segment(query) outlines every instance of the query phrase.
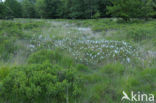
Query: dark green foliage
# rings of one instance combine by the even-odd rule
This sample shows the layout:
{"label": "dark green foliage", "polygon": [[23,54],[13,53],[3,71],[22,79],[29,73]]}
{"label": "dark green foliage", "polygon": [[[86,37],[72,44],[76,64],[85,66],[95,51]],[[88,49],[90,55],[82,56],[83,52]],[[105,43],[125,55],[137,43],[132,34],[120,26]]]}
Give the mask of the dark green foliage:
{"label": "dark green foliage", "polygon": [[59,6],[60,2],[59,0],[37,0],[36,6],[38,10],[39,14],[41,18],[58,18],[58,13],[59,15],[58,10],[58,9],[60,5]]}
{"label": "dark green foliage", "polygon": [[71,2],[73,1],[69,0],[61,0],[60,5],[61,5],[58,9],[58,16],[62,18],[70,18],[69,15],[70,11],[71,12],[69,8],[71,7],[72,3]]}
{"label": "dark green foliage", "polygon": [[86,0],[85,2],[85,6],[86,8],[85,9],[86,15],[84,15],[88,17],[86,18],[92,18],[90,19],[95,18],[93,19],[98,18],[100,17],[100,11],[98,7],[99,7],[99,4],[100,0]]}
{"label": "dark green foliage", "polygon": [[[155,12],[156,10],[156,0],[153,0],[153,8]],[[155,13],[154,18],[156,18],[156,14]]]}
{"label": "dark green foliage", "polygon": [[[61,13],[61,16],[68,18],[76,19],[80,19],[85,18],[83,19],[92,18],[99,18],[101,14],[99,13],[101,13],[98,7],[99,6],[98,2],[99,4],[99,0],[62,0],[62,2],[61,2],[63,7],[62,7],[59,9]],[[64,11],[66,12],[61,12]]]}
{"label": "dark green foliage", "polygon": [[107,6],[112,5],[111,0],[99,0],[99,4],[98,9],[100,13],[100,17],[110,17],[109,13],[108,15],[107,12]]}
{"label": "dark green foliage", "polygon": [[151,17],[154,13],[152,5],[152,2],[153,4],[152,0],[144,0],[146,1],[138,0],[116,0],[112,1],[113,5],[112,6],[108,6],[107,8],[108,10],[108,14],[109,12],[112,16],[116,17],[120,17],[124,19],[125,21],[129,21],[131,17],[132,18],[146,18]]}
{"label": "dark green foliage", "polygon": [[33,18],[37,17],[37,13],[34,5],[31,1],[27,0],[24,0],[22,3],[23,13],[22,13],[24,18]]}
{"label": "dark green foliage", "polygon": [[22,8],[20,3],[15,0],[6,0],[5,3],[6,6],[10,9],[11,9],[12,12],[11,13],[12,16],[17,18],[22,17]]}
{"label": "dark green foliage", "polygon": [[4,12],[6,7],[5,6],[3,3],[0,3],[0,18],[2,19],[4,17],[5,13],[6,12]]}
{"label": "dark green foliage", "polygon": [[[156,15],[155,11],[154,11],[156,7],[156,2],[153,0],[20,0],[22,1],[14,0],[6,0],[5,5],[5,7],[4,6],[3,3],[1,3],[0,8],[1,8],[0,12],[1,14],[0,18],[8,18],[13,16],[17,18],[17,17],[32,18],[52,18],[54,19],[59,18],[78,19],[95,19],[105,17],[110,17],[110,16],[123,18],[125,21],[129,21],[131,17],[132,18],[143,18],[147,20],[149,18],[154,17],[154,15]],[[4,13],[4,8],[5,8],[5,11]]]}
{"label": "dark green foliage", "polygon": [[82,0],[77,1],[79,0],[71,0],[73,1],[71,3],[76,6],[71,6],[70,11],[69,17],[72,18],[80,18],[78,19],[83,18],[85,17],[85,12],[84,14],[85,10],[85,2]]}
{"label": "dark green foliage", "polygon": [[0,19],[12,19],[13,17],[12,13],[13,11],[7,6],[3,3],[0,3]]}
{"label": "dark green foliage", "polygon": [[155,14],[156,16],[156,11],[154,10],[154,6],[156,3],[152,0],[146,0],[142,8],[142,12],[143,11],[141,15],[141,16],[147,20],[149,18],[154,16]]}

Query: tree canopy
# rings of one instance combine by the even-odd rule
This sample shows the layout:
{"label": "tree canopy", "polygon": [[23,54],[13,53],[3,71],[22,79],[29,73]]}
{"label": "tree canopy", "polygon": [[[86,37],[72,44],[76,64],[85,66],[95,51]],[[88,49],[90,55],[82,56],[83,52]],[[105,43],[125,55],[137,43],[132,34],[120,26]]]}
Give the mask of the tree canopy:
{"label": "tree canopy", "polygon": [[156,15],[155,10],[156,12],[156,1],[154,0],[7,0],[4,2],[0,2],[0,9],[1,7],[0,14],[0,18],[3,18],[8,17],[8,14],[17,18],[23,18],[21,17],[28,18],[54,18],[52,19],[59,18],[79,19],[90,19],[94,18],[113,17],[118,17],[122,18],[127,21],[131,18],[143,18],[147,19],[148,18],[155,17]]}
{"label": "tree canopy", "polygon": [[120,17],[127,21],[128,20],[131,18],[145,18],[152,17],[154,15],[154,11],[152,5],[153,1],[151,0],[143,0],[145,1],[141,0],[114,0],[116,1],[112,1],[112,5],[114,6],[109,6],[107,7],[108,11],[108,13],[112,15],[114,17]]}

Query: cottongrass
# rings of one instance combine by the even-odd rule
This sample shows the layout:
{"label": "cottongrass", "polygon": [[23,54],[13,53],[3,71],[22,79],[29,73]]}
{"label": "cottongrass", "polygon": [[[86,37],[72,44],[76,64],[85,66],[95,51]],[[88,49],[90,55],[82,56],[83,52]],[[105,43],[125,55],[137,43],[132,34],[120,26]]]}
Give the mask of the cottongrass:
{"label": "cottongrass", "polygon": [[34,44],[30,44],[29,47],[30,47],[32,52],[36,50],[34,49],[40,48],[57,49],[61,49],[66,51],[72,55],[70,56],[72,56],[78,61],[88,64],[93,63],[91,64],[102,63],[109,60],[110,61],[118,61],[130,63],[131,61],[131,57],[137,56],[136,55],[136,51],[135,47],[131,45],[131,44],[124,41],[106,40],[91,40],[83,38],[75,38],[65,37],[67,38],[60,39],[56,39],[54,38],[48,41],[44,41],[36,40],[30,41]]}
{"label": "cottongrass", "polygon": [[128,62],[128,64],[131,60],[130,58],[134,56],[136,56],[136,51],[135,47],[131,45],[131,44],[124,41],[105,40],[93,40],[79,39],[69,38],[65,38],[61,40],[54,40],[54,47],[56,48],[60,48],[64,50],[67,50],[75,59],[85,63],[99,63],[103,62],[108,59],[117,61],[118,60],[122,61],[123,62]]}

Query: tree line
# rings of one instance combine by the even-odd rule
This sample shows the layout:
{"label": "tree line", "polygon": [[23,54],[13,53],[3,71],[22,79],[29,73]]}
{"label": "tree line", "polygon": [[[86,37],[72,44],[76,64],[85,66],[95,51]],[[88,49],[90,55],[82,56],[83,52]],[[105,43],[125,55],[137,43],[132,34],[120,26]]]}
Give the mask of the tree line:
{"label": "tree line", "polygon": [[2,19],[6,19],[11,17],[20,18],[42,18],[53,19],[58,18],[77,19],[92,19],[96,18],[113,17],[118,17],[122,18],[127,21],[131,18],[145,18],[145,19],[149,18],[156,17],[156,12],[155,14],[156,8],[156,0],[5,0],[5,2],[1,2],[0,5],[0,18]]}

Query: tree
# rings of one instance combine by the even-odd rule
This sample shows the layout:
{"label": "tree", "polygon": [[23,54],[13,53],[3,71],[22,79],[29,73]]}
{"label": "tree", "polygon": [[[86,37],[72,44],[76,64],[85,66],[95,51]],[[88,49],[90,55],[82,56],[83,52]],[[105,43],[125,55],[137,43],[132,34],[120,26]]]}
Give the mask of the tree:
{"label": "tree", "polygon": [[0,19],[7,19],[12,18],[12,10],[3,3],[0,3]]}
{"label": "tree", "polygon": [[6,0],[5,4],[7,8],[11,8],[7,10],[12,11],[8,14],[15,16],[13,17],[19,17],[34,18],[38,17],[43,18],[60,18],[79,19],[88,19],[104,17],[112,17],[110,16],[122,18],[126,21],[129,21],[131,17],[132,18],[142,18],[146,19],[151,17],[155,17],[152,15],[156,15],[156,13],[153,11],[156,10],[156,0]]}
{"label": "tree", "polygon": [[110,17],[109,13],[108,15],[107,12],[107,6],[111,6],[112,4],[110,0],[100,0],[98,3],[98,9],[101,17]]}
{"label": "tree", "polygon": [[44,1],[45,0],[37,0],[35,4],[35,7],[37,11],[37,13],[41,19],[42,18],[45,17],[44,14],[45,12],[43,8],[45,8]]}
{"label": "tree", "polygon": [[153,11],[151,7],[150,8],[151,4],[148,0],[142,1],[144,0],[115,0],[113,1],[112,2],[113,5],[111,6],[107,6],[108,13],[115,17],[120,17],[126,21],[129,21],[131,17],[132,18],[141,18],[150,17]]}
{"label": "tree", "polygon": [[[156,10],[156,0],[153,0],[153,8],[155,12]],[[156,19],[156,14],[154,16]]]}
{"label": "tree", "polygon": [[75,18],[80,19],[85,17],[85,5],[83,4],[85,4],[84,0],[72,0],[71,4],[72,2],[72,5],[70,9],[69,7],[70,11],[70,15],[69,13],[70,18]]}
{"label": "tree", "polygon": [[21,5],[18,1],[14,0],[6,0],[5,2],[5,6],[6,4],[7,8],[10,8],[12,12],[12,14],[10,14],[17,18],[22,17],[22,11],[21,11],[22,9]]}
{"label": "tree", "polygon": [[[99,10],[98,9],[100,0],[85,0],[86,9],[85,7],[86,10],[85,10],[87,14],[88,15],[84,15],[88,18],[94,18],[99,15],[100,15],[99,12]],[[97,16],[97,14],[98,14],[98,15]]]}
{"label": "tree", "polygon": [[64,14],[65,16],[67,12],[67,14],[69,18],[82,19],[95,18],[100,16],[100,14],[98,8],[98,4],[100,0],[62,0],[63,8],[64,9],[59,11],[65,11]]}
{"label": "tree", "polygon": [[155,3],[151,0],[147,0],[144,2],[144,6],[142,7],[142,11],[143,11],[142,15],[146,20],[150,17],[152,17],[156,14],[154,10],[154,6],[156,5],[152,5]]}
{"label": "tree", "polygon": [[23,17],[30,18],[35,18],[37,14],[35,8],[34,4],[32,4],[34,3],[28,0],[24,0],[22,3],[23,11]]}
{"label": "tree", "polygon": [[6,8],[4,4],[1,2],[0,3],[0,19],[4,18],[5,14],[5,12],[4,12]]}
{"label": "tree", "polygon": [[61,18],[72,18],[70,17],[71,9],[70,9],[72,6],[72,0],[61,0],[60,3],[60,5],[58,9],[58,16]]}
{"label": "tree", "polygon": [[39,12],[40,16],[40,17],[47,18],[58,18],[58,10],[60,2],[60,0],[37,0],[36,6]]}

